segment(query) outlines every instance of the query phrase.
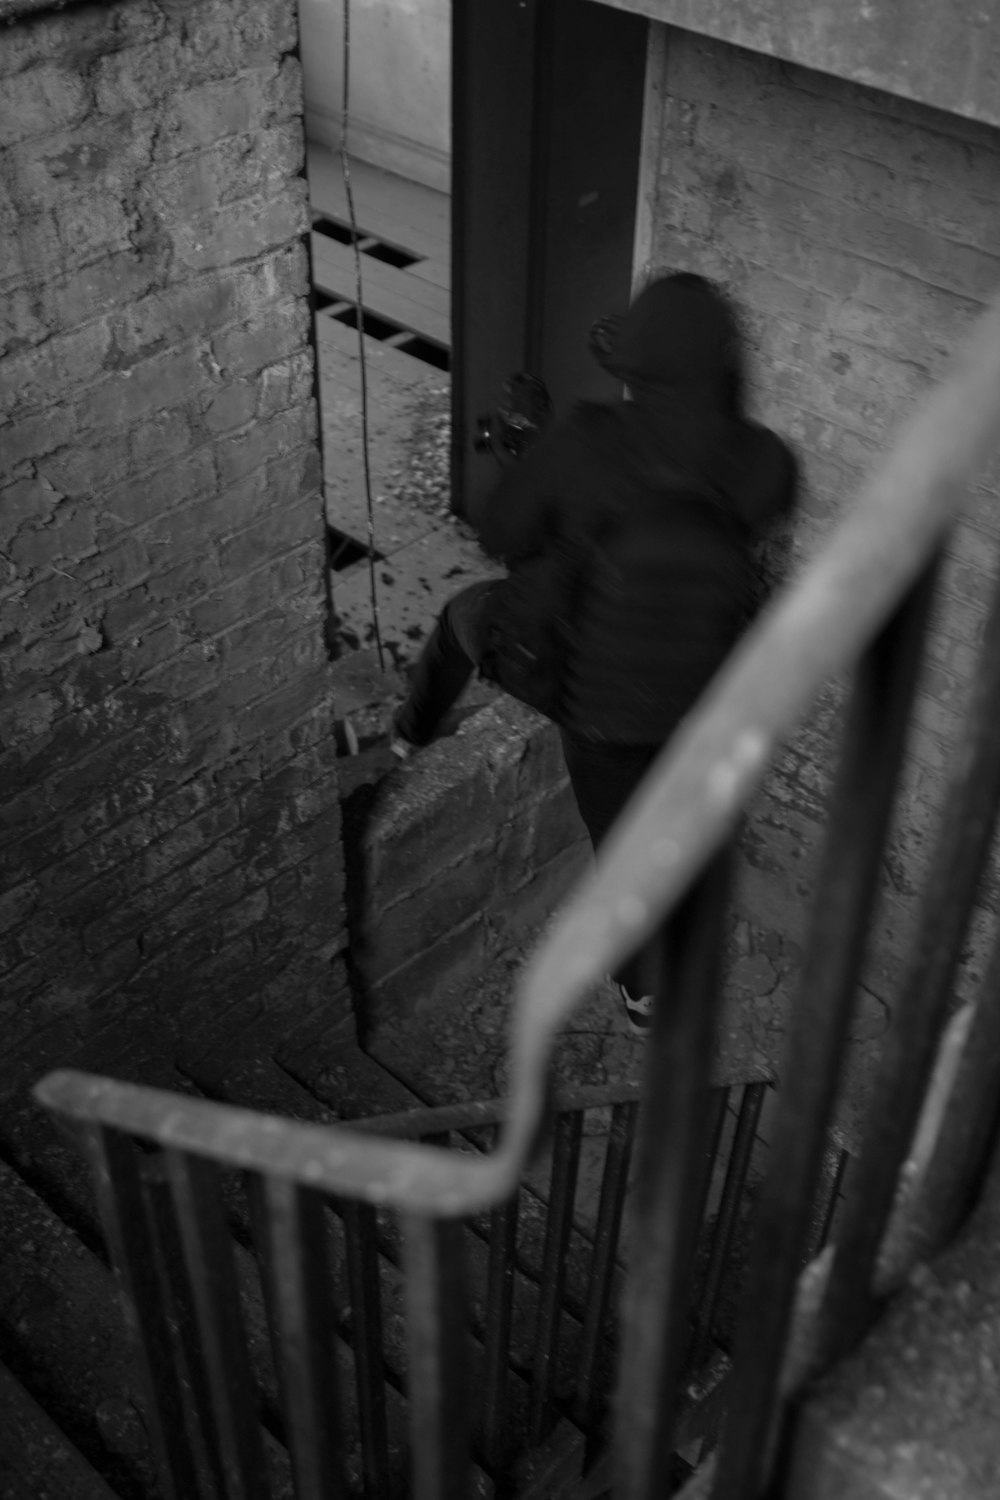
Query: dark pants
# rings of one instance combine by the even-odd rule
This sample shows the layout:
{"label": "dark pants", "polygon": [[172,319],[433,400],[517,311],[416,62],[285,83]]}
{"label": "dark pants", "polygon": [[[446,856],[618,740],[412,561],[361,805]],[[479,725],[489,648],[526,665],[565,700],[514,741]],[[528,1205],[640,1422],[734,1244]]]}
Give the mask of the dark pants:
{"label": "dark pants", "polygon": [[[497,582],[481,582],[461,590],[445,605],[416,665],[408,697],[396,719],[397,732],[414,745],[425,745],[432,739],[441,722],[466,687],[485,650],[491,597]],[[592,740],[561,728],[562,749],[579,812],[596,851],[660,750],[658,746],[632,746]],[[643,993],[639,959],[632,960],[615,976],[634,996]]]}
{"label": "dark pants", "polygon": [[430,742],[444,717],[465,689],[485,650],[491,596],[498,583],[487,581],[470,585],[456,594],[446,603],[416,665],[407,700],[396,718],[397,733],[419,747]]}
{"label": "dark pants", "polygon": [[[659,753],[660,746],[634,746],[589,740],[568,730],[560,730],[562,746],[575,799],[595,851],[599,848],[624,807]],[[645,966],[641,953],[623,965],[613,977],[634,997],[650,992],[650,985],[644,980]]]}

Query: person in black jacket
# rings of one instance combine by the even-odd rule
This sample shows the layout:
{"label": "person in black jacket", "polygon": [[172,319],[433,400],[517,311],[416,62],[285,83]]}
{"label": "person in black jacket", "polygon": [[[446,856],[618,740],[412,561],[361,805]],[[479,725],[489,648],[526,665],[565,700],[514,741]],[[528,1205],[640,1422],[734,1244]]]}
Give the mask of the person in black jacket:
{"label": "person in black jacket", "polygon": [[[579,404],[549,428],[520,463],[509,468],[486,505],[479,525],[483,549],[507,563],[506,579],[471,585],[447,603],[416,668],[408,699],[396,717],[394,749],[403,756],[427,742],[478,666],[484,676],[547,713],[559,727],[568,773],[581,816],[596,849],[663,746],[711,679],[753,613],[758,589],[750,544],[793,504],[797,468],[789,448],[772,430],[748,420],[743,411],[741,345],[736,320],[726,299],[703,277],[682,273],[655,280],[639,295],[621,322],[604,326],[602,363],[626,384],[626,400]],[[637,1032],[649,1028],[650,1006],[634,961],[618,977],[630,1024]]]}

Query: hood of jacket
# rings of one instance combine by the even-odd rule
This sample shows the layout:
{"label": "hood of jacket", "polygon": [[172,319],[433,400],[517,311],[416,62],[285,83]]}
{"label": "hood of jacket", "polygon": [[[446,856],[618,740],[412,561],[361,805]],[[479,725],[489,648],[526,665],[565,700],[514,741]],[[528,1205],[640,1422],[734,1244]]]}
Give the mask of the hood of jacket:
{"label": "hood of jacket", "polygon": [[748,420],[743,413],[742,343],[736,318],[726,298],[705,279],[689,272],[656,279],[641,292],[616,328],[613,344],[603,363],[628,386],[630,399],[621,413],[630,463],[644,485],[676,483],[678,471],[688,475],[755,534],[791,504],[795,478],[795,462],[786,444],[768,428]]}

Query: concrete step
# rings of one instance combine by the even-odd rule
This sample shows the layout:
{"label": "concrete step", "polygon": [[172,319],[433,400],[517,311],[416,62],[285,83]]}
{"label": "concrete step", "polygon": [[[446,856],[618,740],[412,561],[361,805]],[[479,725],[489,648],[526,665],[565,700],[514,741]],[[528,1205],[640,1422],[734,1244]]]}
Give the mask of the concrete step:
{"label": "concrete step", "polygon": [[7,1367],[0,1361],[0,1500],[121,1500]]}
{"label": "concrete step", "polygon": [[0,1341],[5,1362],[36,1403],[108,1485],[123,1496],[154,1494],[155,1476],[148,1434],[141,1406],[138,1371],[119,1308],[112,1274],[104,1262],[49,1208],[7,1164],[0,1164]]}
{"label": "concrete step", "polygon": [[986,1500],[1000,1493],[1000,1268],[1000,1152],[996,1152],[977,1207],[951,1246],[929,1263],[919,1264],[858,1349],[805,1394],[789,1446],[784,1500],[884,1500],[887,1496],[938,1497],[949,1500]]}

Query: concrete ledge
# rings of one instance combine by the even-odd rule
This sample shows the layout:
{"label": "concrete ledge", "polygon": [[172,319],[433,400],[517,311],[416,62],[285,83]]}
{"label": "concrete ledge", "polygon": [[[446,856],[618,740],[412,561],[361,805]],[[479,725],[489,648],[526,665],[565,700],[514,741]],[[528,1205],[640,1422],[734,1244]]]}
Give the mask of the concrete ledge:
{"label": "concrete ledge", "polygon": [[349,868],[351,957],[363,1032],[383,1021],[437,1006],[477,980],[494,960],[539,927],[564,897],[590,857],[590,847],[566,778],[557,732],[545,719],[513,701],[504,698],[476,712],[457,730],[372,786],[360,786],[344,803],[344,831]]}

